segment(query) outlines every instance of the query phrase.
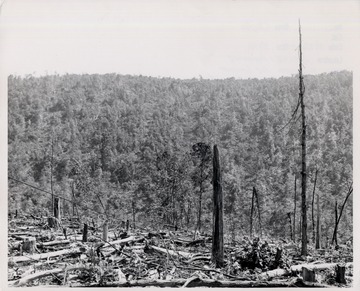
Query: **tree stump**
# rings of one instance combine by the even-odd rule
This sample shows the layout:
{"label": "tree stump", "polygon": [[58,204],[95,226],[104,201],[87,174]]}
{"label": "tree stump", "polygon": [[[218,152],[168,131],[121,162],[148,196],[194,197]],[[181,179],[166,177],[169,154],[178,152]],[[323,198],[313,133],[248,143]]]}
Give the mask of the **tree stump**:
{"label": "tree stump", "polygon": [[337,283],[346,284],[345,273],[345,266],[342,266],[338,264],[338,266],[337,264],[335,268],[336,274],[336,281]]}
{"label": "tree stump", "polygon": [[56,217],[48,217],[48,226],[51,228],[55,228],[57,229],[60,225],[58,218],[57,220]]}
{"label": "tree stump", "polygon": [[304,281],[309,282],[316,282],[315,279],[315,271],[307,268],[306,267],[302,267],[302,276]]}
{"label": "tree stump", "polygon": [[87,242],[88,240],[88,226],[86,223],[84,224],[83,233],[82,242]]}
{"label": "tree stump", "polygon": [[36,238],[34,237],[25,237],[22,246],[22,251],[27,253],[29,254],[33,254],[36,250]]}
{"label": "tree stump", "polygon": [[105,223],[103,225],[103,241],[107,241],[106,242],[108,241],[108,223],[106,220]]}

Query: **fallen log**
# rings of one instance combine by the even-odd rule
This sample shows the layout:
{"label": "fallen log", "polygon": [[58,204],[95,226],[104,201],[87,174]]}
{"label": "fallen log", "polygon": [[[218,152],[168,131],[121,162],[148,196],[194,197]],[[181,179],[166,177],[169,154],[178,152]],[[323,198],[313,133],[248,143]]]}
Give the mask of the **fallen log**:
{"label": "fallen log", "polygon": [[146,246],[150,249],[151,249],[155,250],[159,252],[167,255],[168,254],[175,257],[181,257],[187,259],[191,259],[193,256],[193,254],[187,252],[179,251],[175,251],[158,247],[150,245]]}
{"label": "fallen log", "polygon": [[[289,282],[257,281],[224,281],[208,279],[193,278],[187,285],[187,287],[214,287],[237,288],[266,287],[270,288],[283,287],[327,287],[329,286],[316,283],[303,282],[299,277]],[[149,286],[158,287],[177,287],[182,286],[189,280],[185,279],[175,279],[171,280],[142,280],[122,282],[114,282],[108,283],[100,286],[98,283],[90,284],[90,287],[151,287]]]}
{"label": "fallen log", "polygon": [[66,244],[70,243],[70,240],[60,240],[58,241],[52,241],[41,243],[38,244],[38,247],[43,247],[57,245],[62,244]]}
{"label": "fallen log", "polygon": [[[290,269],[291,272],[301,272],[303,267],[313,270],[324,270],[332,268],[336,268],[334,267],[339,263],[323,263],[321,264],[304,264],[291,266]],[[354,263],[350,262],[345,264],[345,267],[352,267]]]}
{"label": "fallen log", "polygon": [[188,264],[189,264],[195,261],[201,260],[205,260],[207,261],[211,260],[211,256],[195,256],[185,262]]}
{"label": "fallen log", "polygon": [[52,252],[32,255],[26,256],[19,256],[9,257],[8,263],[19,263],[33,261],[37,261],[42,259],[46,259],[63,255],[66,255],[79,254],[83,252],[79,248],[75,248],[73,249],[69,249]]}
{"label": "fallen log", "polygon": [[47,270],[34,273],[15,281],[8,282],[8,286],[15,287],[19,287],[24,286],[33,281],[44,277],[51,276],[64,272],[68,272],[76,270],[87,270],[91,269],[91,267],[85,266],[81,265],[83,266],[72,266],[64,268],[59,268],[51,270]]}
{"label": "fallen log", "polygon": [[140,238],[136,239],[135,236],[130,236],[130,237],[118,240],[108,242],[110,243],[108,244],[115,245],[121,245],[134,241],[140,241],[144,239],[145,238]]}
{"label": "fallen log", "polygon": [[[268,279],[276,277],[287,276],[292,274],[293,273],[297,273],[302,272],[302,268],[304,267],[310,270],[324,270],[332,268],[335,268],[338,263],[328,263],[314,264],[310,264],[306,263],[308,264],[295,265],[290,267],[290,269],[277,269],[261,273],[259,276],[260,279]],[[346,262],[345,267],[352,267],[354,263],[350,262],[352,263],[347,263]]]}
{"label": "fallen log", "polygon": [[277,277],[285,276],[290,274],[289,270],[283,269],[275,269],[273,270],[264,272],[259,275],[259,278],[263,280],[272,278]]}

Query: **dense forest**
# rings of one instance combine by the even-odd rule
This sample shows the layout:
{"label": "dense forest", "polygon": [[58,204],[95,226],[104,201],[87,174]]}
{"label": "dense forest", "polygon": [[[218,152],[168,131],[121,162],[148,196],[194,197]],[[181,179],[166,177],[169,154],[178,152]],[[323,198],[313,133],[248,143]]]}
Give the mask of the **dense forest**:
{"label": "dense forest", "polygon": [[[232,78],[222,80],[161,78],[112,74],[100,75],[68,75],[28,76],[24,77],[10,76],[8,80],[8,148],[9,210],[44,215],[52,211],[51,195],[28,186],[21,181],[64,198],[61,210],[64,216],[77,216],[84,220],[104,221],[107,217],[111,223],[129,220],[132,226],[138,228],[149,226],[156,230],[170,224],[178,228],[210,232],[212,227],[212,149],[214,144],[218,145],[222,167],[224,204],[224,231],[225,240],[252,233],[268,237],[301,240],[300,213],[301,169],[300,120],[296,119],[288,124],[297,103],[299,91],[298,76],[276,78],[239,80]],[[320,197],[322,244],[330,243],[335,224],[335,208],[340,210],[352,181],[352,73],[347,71],[304,76],[307,119],[308,188],[307,192],[309,241],[313,239],[312,209],[314,190]],[[352,238],[352,196],[350,196],[344,209],[338,229],[338,241],[344,242]],[[255,190],[257,201],[253,210],[252,199]]]}

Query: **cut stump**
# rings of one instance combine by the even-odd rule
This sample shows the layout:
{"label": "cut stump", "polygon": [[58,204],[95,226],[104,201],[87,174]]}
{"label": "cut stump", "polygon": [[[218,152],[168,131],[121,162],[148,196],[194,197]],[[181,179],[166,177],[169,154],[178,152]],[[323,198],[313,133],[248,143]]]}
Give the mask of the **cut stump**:
{"label": "cut stump", "polygon": [[309,269],[305,267],[302,267],[302,277],[305,282],[315,282],[315,270],[313,269]]}
{"label": "cut stump", "polygon": [[338,264],[338,266],[337,264],[335,268],[336,274],[336,281],[337,283],[346,284],[345,273],[345,266]]}
{"label": "cut stump", "polygon": [[23,252],[30,253],[28,254],[33,254],[36,250],[36,238],[34,237],[25,237],[23,241],[22,248]]}

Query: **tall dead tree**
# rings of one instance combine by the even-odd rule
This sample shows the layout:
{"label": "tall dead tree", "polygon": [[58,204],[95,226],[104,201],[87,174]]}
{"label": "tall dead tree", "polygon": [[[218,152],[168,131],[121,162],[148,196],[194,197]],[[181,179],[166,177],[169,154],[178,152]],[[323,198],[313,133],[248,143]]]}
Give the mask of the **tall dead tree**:
{"label": "tall dead tree", "polygon": [[250,238],[252,238],[253,226],[253,221],[254,205],[254,191],[255,187],[253,187],[252,198],[251,206],[250,217]]}
{"label": "tall dead tree", "polygon": [[255,212],[255,202],[257,206],[257,212],[259,223],[259,232],[261,237],[262,231],[261,218],[260,211],[260,207],[258,193],[255,187],[253,187],[252,198],[251,210],[250,221],[250,237],[252,237],[253,231],[254,220]]}
{"label": "tall dead tree", "polygon": [[301,139],[302,157],[301,177],[302,177],[301,193],[302,209],[302,242],[301,253],[303,256],[307,256],[307,220],[306,185],[307,180],[306,157],[306,124],[305,107],[304,100],[305,88],[303,79],[302,66],[302,46],[301,31],[300,20],[299,22],[299,59],[300,57],[299,66],[299,100],[301,109],[302,131]]}
{"label": "tall dead tree", "polygon": [[318,191],[316,195],[317,202],[317,213],[316,230],[316,234],[315,247],[316,249],[320,249],[321,247],[321,237],[320,220],[320,214],[319,191]]}
{"label": "tall dead tree", "polygon": [[316,236],[315,225],[314,210],[315,194],[316,185],[318,172],[318,169],[316,169],[315,173],[315,177],[313,190],[312,199],[312,228],[313,234],[312,238],[314,243],[315,243]]}
{"label": "tall dead tree", "polygon": [[338,207],[337,200],[335,200],[335,212],[334,210],[335,218],[335,224],[332,240],[332,244],[338,245],[337,240],[337,229],[338,213]]}
{"label": "tall dead tree", "polygon": [[55,217],[55,210],[54,204],[55,202],[54,200],[53,183],[53,166],[54,148],[54,143],[53,138],[52,136],[51,143],[51,155],[50,172],[50,186],[52,198],[51,206],[52,208],[50,212],[51,213],[53,213]]}
{"label": "tall dead tree", "polygon": [[293,221],[293,240],[295,243],[296,239],[296,210],[297,202],[296,204],[297,196],[297,179],[295,174],[295,178],[294,193],[294,211],[293,216],[294,214]]}
{"label": "tall dead tree", "polygon": [[217,145],[214,145],[213,158],[213,228],[212,251],[212,260],[216,267],[224,267],[224,260],[223,237],[223,199],[221,179],[221,172],[219,154],[218,150]]}

